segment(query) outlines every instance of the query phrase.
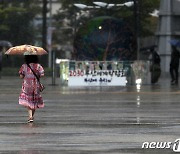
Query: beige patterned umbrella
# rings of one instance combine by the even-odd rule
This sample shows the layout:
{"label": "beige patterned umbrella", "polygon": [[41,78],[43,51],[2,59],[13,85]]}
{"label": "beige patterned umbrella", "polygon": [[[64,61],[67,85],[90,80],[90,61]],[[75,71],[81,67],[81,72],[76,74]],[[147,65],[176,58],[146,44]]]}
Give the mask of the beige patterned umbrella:
{"label": "beige patterned umbrella", "polygon": [[41,55],[48,54],[47,51],[46,52],[43,48],[39,47],[30,45],[21,45],[19,46],[15,46],[8,49],[5,53],[5,54],[10,55]]}

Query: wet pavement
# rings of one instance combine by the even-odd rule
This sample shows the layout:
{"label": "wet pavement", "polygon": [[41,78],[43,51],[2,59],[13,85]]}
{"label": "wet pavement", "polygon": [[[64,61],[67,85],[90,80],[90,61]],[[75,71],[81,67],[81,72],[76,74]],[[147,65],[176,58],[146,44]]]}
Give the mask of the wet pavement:
{"label": "wet pavement", "polygon": [[[44,78],[42,82],[46,83],[46,89],[42,94],[45,101],[45,108],[37,110],[34,123],[30,124],[26,124],[27,116],[27,112],[22,106],[18,105],[18,96],[21,89],[21,80],[15,77],[2,77],[0,80],[0,153],[7,154],[66,154],[149,154],[174,153],[173,148],[175,140],[180,138],[180,93],[179,86],[171,86],[168,79],[164,78],[160,80],[158,84],[154,85],[143,85],[138,93],[136,86],[118,87],[72,87],[74,88],[63,87],[58,84],[55,86],[50,85],[52,79],[48,78]],[[155,147],[157,142],[166,144],[167,142],[171,142],[170,147],[159,148]],[[153,143],[147,148],[141,149],[144,142]]]}

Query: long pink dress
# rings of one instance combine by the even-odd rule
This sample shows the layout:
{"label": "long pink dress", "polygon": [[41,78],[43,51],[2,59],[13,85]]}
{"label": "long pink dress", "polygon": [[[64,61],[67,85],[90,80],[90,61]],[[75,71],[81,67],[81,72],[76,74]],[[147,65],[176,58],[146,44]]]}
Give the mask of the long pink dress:
{"label": "long pink dress", "polygon": [[[20,75],[21,73],[24,77],[22,84],[22,89],[21,93],[19,97],[19,104],[25,106],[25,107],[29,107],[31,109],[43,108],[44,107],[44,103],[41,94],[40,96],[39,84],[36,78],[31,70],[27,65],[28,64],[23,64],[20,69],[19,72]],[[34,71],[39,77],[44,76],[44,70],[42,66],[40,64],[30,63],[31,68],[34,70]]]}

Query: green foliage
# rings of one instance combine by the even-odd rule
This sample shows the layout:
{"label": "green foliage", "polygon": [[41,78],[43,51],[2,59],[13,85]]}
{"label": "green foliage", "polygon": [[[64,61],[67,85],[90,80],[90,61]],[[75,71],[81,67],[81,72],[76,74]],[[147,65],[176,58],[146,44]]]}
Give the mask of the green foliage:
{"label": "green foliage", "polygon": [[[0,72],[2,76],[19,76],[19,74],[18,73],[21,66],[20,64],[20,66],[16,67],[18,66],[14,67],[2,67],[2,71]],[[52,75],[52,69],[50,68],[44,67],[45,75],[47,77]]]}
{"label": "green foliage", "polygon": [[3,76],[18,76],[18,74],[19,68],[11,68],[13,67],[9,68],[11,67],[5,67],[7,68],[3,68],[1,74]]}
{"label": "green foliage", "polygon": [[33,41],[35,36],[35,30],[33,26],[33,20],[36,14],[37,15],[39,13],[40,9],[36,4],[37,3],[32,3],[36,1],[35,0],[29,1],[31,0],[22,1],[18,0],[15,0],[11,1],[6,1],[0,2],[0,35],[0,40],[7,40],[11,42],[12,42],[13,45],[25,44],[25,43],[29,44],[34,42]]}
{"label": "green foliage", "polygon": [[[1,69],[3,70],[0,72],[2,76],[19,76],[18,72],[20,68],[21,67],[6,67]],[[45,76],[48,77],[52,75],[52,69],[46,67],[44,68],[45,72]]]}
{"label": "green foliage", "polygon": [[[59,37],[56,37],[56,41],[62,43],[60,44],[65,44],[67,40],[73,41],[73,37],[80,26],[86,22],[90,19],[94,17],[103,16],[110,16],[118,18],[122,18],[128,23],[131,28],[131,29],[135,31],[135,24],[134,7],[114,7],[111,9],[103,8],[99,9],[95,9],[81,10],[77,8],[72,4],[77,3],[79,3],[89,5],[93,5],[92,1],[86,0],[59,0],[60,3],[62,3],[62,7],[57,13],[54,17]],[[139,11],[137,11],[137,15],[138,15],[140,20],[138,24],[141,36],[146,36],[153,35],[154,33],[155,28],[154,28],[157,24],[157,20],[152,20],[153,17],[150,16],[149,13],[153,12],[154,9],[158,9],[159,8],[160,0],[137,0]],[[127,2],[127,0],[122,0],[117,2],[117,0],[103,0],[103,2],[111,3],[115,3],[114,4]],[[65,26],[71,28],[71,31],[66,31],[61,28]],[[64,20],[65,18],[67,22],[68,21],[66,25],[64,25]],[[84,15],[86,14],[84,13],[88,14],[88,10],[89,11],[89,15]],[[66,38],[64,39],[61,38]]]}

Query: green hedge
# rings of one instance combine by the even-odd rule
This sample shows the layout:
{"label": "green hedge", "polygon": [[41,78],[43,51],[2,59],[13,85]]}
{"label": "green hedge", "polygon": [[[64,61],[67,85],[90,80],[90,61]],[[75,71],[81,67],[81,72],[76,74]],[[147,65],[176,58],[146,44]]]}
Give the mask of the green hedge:
{"label": "green hedge", "polygon": [[[19,68],[15,68],[6,67],[2,68],[1,75],[4,76],[18,76],[18,74]],[[45,68],[45,75],[47,76],[51,76],[52,72],[52,69],[48,68]]]}

